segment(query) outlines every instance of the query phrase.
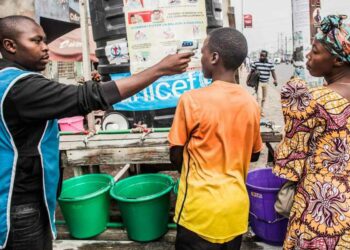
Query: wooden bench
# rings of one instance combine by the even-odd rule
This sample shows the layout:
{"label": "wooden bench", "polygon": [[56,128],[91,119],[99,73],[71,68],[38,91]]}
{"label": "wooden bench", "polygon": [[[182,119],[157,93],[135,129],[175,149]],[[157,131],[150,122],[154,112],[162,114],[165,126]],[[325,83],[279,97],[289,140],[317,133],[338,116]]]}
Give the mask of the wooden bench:
{"label": "wooden bench", "polygon": [[[84,173],[83,168],[92,165],[96,172],[99,172],[99,165],[119,165],[132,164],[128,167],[133,167],[138,164],[159,164],[170,163],[169,156],[169,144],[167,140],[168,132],[157,132],[148,134],[144,139],[140,133],[133,133],[123,134],[117,133],[101,134],[97,134],[89,138],[85,135],[60,135],[60,148],[62,164],[63,167],[73,167],[75,176]],[[264,142],[269,150],[269,161],[272,161],[273,153],[273,149],[270,143],[276,143],[281,141],[282,137],[281,133],[268,131],[262,129],[261,135]]]}

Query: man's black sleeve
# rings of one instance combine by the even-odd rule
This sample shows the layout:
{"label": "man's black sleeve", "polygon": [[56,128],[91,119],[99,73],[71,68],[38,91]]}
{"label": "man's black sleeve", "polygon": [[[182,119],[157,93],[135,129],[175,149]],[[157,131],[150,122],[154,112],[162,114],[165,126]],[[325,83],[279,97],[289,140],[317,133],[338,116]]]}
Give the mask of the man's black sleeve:
{"label": "man's black sleeve", "polygon": [[111,107],[110,105],[120,101],[121,99],[118,89],[114,81],[106,82],[101,84],[96,82],[90,81],[82,85],[68,85],[49,80],[41,75],[31,75],[19,81],[11,88],[7,97],[10,98],[10,101],[22,119],[27,122],[33,121],[48,120],[87,114],[94,110],[105,110]]}

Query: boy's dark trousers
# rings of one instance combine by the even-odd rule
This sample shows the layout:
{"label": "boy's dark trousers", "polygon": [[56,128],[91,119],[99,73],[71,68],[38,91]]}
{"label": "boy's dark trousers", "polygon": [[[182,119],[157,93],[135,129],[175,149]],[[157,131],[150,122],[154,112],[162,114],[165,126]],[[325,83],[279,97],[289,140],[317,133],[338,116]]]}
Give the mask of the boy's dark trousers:
{"label": "boy's dark trousers", "polygon": [[39,203],[27,203],[29,204],[18,205],[12,206],[11,211],[11,223],[10,230],[7,243],[5,250],[53,250],[51,230],[46,208],[43,204]]}
{"label": "boy's dark trousers", "polygon": [[177,233],[175,245],[175,249],[178,250],[239,250],[241,245],[242,239],[242,235],[240,235],[236,237],[232,240],[228,242],[222,244],[214,243],[207,241],[199,236],[195,233],[177,224]]}

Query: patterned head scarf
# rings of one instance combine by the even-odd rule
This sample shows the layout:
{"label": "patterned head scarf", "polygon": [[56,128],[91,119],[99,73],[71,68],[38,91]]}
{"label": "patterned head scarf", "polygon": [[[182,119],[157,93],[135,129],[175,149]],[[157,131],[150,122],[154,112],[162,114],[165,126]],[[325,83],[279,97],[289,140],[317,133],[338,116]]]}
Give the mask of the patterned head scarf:
{"label": "patterned head scarf", "polygon": [[329,15],[322,20],[320,29],[322,30],[316,35],[315,39],[321,42],[325,47],[331,54],[336,56],[345,62],[350,63],[350,25],[344,24],[342,21],[348,17],[344,15]]}

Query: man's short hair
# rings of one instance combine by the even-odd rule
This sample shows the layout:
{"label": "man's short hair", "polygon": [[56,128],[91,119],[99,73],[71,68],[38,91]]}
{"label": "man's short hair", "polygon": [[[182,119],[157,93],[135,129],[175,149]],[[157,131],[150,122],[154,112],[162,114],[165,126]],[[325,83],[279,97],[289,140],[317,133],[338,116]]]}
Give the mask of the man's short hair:
{"label": "man's short hair", "polygon": [[247,55],[248,50],[247,43],[246,39],[242,33],[233,28],[224,27],[226,28],[219,28],[214,30],[209,34],[208,47],[210,52],[217,52],[222,59],[224,67],[227,69],[237,69],[244,61]]}
{"label": "man's short hair", "polygon": [[264,50],[263,49],[260,53],[260,54],[265,53],[267,57],[268,55],[268,51]]}
{"label": "man's short hair", "polygon": [[3,47],[2,41],[6,38],[13,39],[15,40],[18,35],[19,31],[19,27],[21,27],[19,24],[23,22],[31,22],[36,25],[39,25],[31,18],[26,16],[16,15],[11,15],[13,16],[9,16],[2,18],[0,18],[0,49],[4,48]]}

